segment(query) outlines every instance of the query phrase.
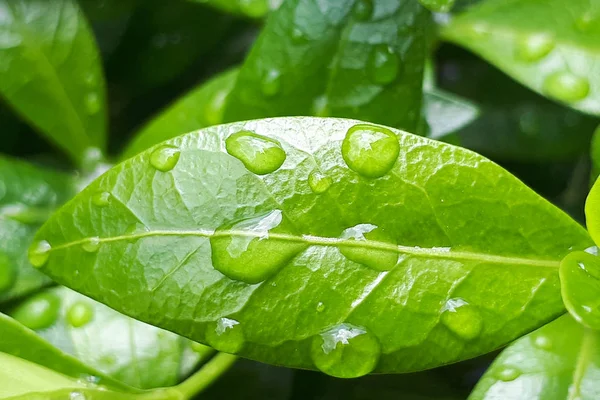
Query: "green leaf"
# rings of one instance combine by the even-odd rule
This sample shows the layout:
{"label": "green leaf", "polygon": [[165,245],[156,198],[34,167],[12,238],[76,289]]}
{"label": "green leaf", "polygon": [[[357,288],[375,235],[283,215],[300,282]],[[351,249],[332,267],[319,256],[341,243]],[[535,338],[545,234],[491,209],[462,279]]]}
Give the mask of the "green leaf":
{"label": "green leaf", "polygon": [[444,38],[467,48],[484,58],[520,82],[536,91],[584,112],[600,115],[600,52],[598,46],[600,39],[600,2],[596,0],[573,0],[566,3],[562,0],[490,0],[481,3],[451,21],[441,32]]}
{"label": "green leaf", "polygon": [[75,193],[74,181],[72,176],[32,165],[15,159],[0,156],[0,303],[22,296],[48,284],[51,280],[30,266],[26,256],[27,250],[36,231],[58,206],[64,202]]}
{"label": "green leaf", "polygon": [[600,243],[600,180],[596,180],[596,181],[590,191],[586,200],[585,207],[586,225],[590,235],[596,244]]}
{"label": "green leaf", "polygon": [[105,91],[100,59],[92,34],[75,0],[40,1],[30,0],[0,0],[0,94],[24,117],[78,162],[82,162],[86,150],[92,146],[104,150],[106,137]]}
{"label": "green leaf", "polygon": [[190,1],[208,5],[226,12],[242,15],[252,18],[259,18],[263,17],[271,11],[276,10],[283,1],[284,0],[188,0]]}
{"label": "green leaf", "polygon": [[[394,130],[350,120],[300,117],[259,120],[216,126],[173,139],[120,164],[95,181],[43,225],[30,252],[31,261],[57,280],[126,314],[228,352],[276,365],[322,370],[336,376],[355,376],[370,372],[404,372],[428,368],[485,353],[538,326],[562,312],[558,275],[559,262],[571,249],[580,250],[593,245],[584,229],[497,165],[467,150]],[[341,336],[346,344],[334,347]]]}
{"label": "green leaf", "polygon": [[273,116],[301,115],[340,116],[365,120],[414,131],[419,121],[421,104],[421,87],[425,54],[425,30],[430,17],[428,12],[416,1],[391,0],[376,0],[372,2],[353,0],[328,0],[317,3],[311,0],[294,0],[284,2],[280,8],[272,13],[245,61],[225,109],[224,121],[228,122]]}
{"label": "green leaf", "polygon": [[478,383],[469,400],[557,400],[572,399],[591,400],[600,398],[600,391],[597,384],[597,377],[600,372],[600,349],[598,332],[587,329],[573,320],[568,314],[518,340],[502,352]]}
{"label": "green leaf", "polygon": [[574,319],[586,326],[596,330],[600,329],[600,258],[587,252],[578,251],[569,254],[562,260],[560,269],[561,289],[563,301],[568,311],[570,312]]}
{"label": "green leaf", "polygon": [[600,174],[600,124],[596,129],[593,135],[591,145],[591,151],[592,169],[591,174],[592,184]]}

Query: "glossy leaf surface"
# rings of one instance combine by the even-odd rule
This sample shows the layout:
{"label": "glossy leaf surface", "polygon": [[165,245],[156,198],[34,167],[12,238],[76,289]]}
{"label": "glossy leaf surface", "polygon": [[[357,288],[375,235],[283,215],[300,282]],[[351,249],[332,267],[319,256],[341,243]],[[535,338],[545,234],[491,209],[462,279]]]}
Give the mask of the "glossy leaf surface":
{"label": "glossy leaf surface", "polygon": [[[35,243],[31,256],[52,278],[127,314],[223,350],[270,363],[304,368],[331,367],[331,357],[319,357],[318,342],[336,344],[336,329],[349,339],[358,338],[359,346],[326,355],[351,359],[348,370],[328,372],[349,377],[364,371],[363,359],[380,372],[403,372],[431,367],[484,353],[543,323],[562,311],[557,266],[570,248],[585,249],[592,244],[584,229],[496,165],[468,151],[398,131],[337,119],[305,118],[279,118],[217,126],[176,138],[120,164],[98,179],[52,217],[36,236],[52,248]],[[383,166],[391,169],[379,177],[366,178],[348,167],[347,161],[359,171],[380,172]],[[385,144],[386,152],[361,149],[362,139],[376,147]],[[252,167],[271,168],[271,172],[257,177],[244,166]],[[363,154],[372,164],[356,164],[355,154]],[[274,157],[253,150],[269,148]],[[282,165],[279,158],[278,148],[286,154]],[[390,164],[394,142],[398,152]],[[97,244],[92,252],[85,250],[92,242]],[[98,204],[98,195],[108,200]],[[347,144],[351,151],[341,154]]]}
{"label": "glossy leaf surface", "polygon": [[284,0],[188,0],[195,2],[205,4],[227,12],[243,15],[252,18],[259,18],[263,17],[273,10],[277,9]]}
{"label": "glossy leaf surface", "polygon": [[590,235],[596,244],[600,243],[600,180],[596,180],[590,191],[586,200],[585,209],[586,225]]}
{"label": "glossy leaf surface", "polygon": [[39,167],[14,159],[6,157],[0,157],[0,303],[22,296],[49,283],[49,279],[38,271],[31,267],[27,258],[27,249],[37,229],[41,226],[57,207],[73,195],[75,191],[73,177],[63,173],[49,171],[45,168]]}
{"label": "glossy leaf surface", "polygon": [[600,124],[594,132],[592,139],[591,146],[591,151],[592,169],[591,178],[593,183],[600,174]]}
{"label": "glossy leaf surface", "polygon": [[518,340],[503,351],[476,386],[468,400],[558,400],[571,399],[592,400],[600,397],[600,390],[597,384],[597,378],[600,371],[600,338],[597,332],[587,329],[572,319],[569,315],[565,315],[540,329]]}
{"label": "glossy leaf surface", "polygon": [[86,149],[93,146],[104,150],[106,125],[105,116],[105,90],[99,55],[91,32],[75,0],[40,1],[32,0],[2,0],[0,6],[0,94],[25,118],[70,155],[75,160],[81,162]]}
{"label": "glossy leaf surface", "polygon": [[443,37],[475,52],[517,80],[536,91],[570,106],[588,113],[600,115],[600,53],[598,46],[600,39],[600,15],[598,11],[600,4],[599,0],[574,0],[567,3],[561,0],[538,1],[534,0],[493,0],[480,3],[454,19],[442,32]]}
{"label": "glossy leaf surface", "polygon": [[560,272],[562,297],[566,307],[570,313],[577,321],[590,328],[600,330],[600,257],[586,252],[578,251],[570,254],[565,257],[561,263]]}

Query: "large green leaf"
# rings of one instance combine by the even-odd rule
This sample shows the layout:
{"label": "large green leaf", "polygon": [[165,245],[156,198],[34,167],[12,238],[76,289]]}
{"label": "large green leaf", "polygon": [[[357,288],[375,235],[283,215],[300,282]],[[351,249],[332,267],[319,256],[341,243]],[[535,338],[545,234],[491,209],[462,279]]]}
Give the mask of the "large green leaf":
{"label": "large green leaf", "polygon": [[580,325],[569,316],[565,316],[518,340],[503,351],[476,386],[468,400],[576,400],[594,400],[600,398],[600,389],[597,384],[600,371],[600,357],[599,334]]}
{"label": "large green leaf", "polygon": [[86,149],[93,147],[104,149],[106,140],[105,91],[100,59],[92,34],[75,0],[40,1],[36,0],[0,0],[0,94],[24,117],[80,163],[83,159]]}
{"label": "large green leaf", "polygon": [[600,174],[600,124],[594,132],[592,139],[591,146],[591,150],[592,170],[591,174],[592,182],[596,180],[596,179]]}
{"label": "large green leaf", "polygon": [[260,120],[218,126],[175,138],[112,168],[61,209],[41,228],[29,259],[56,280],[129,315],[231,353],[288,367],[317,368],[336,376],[355,376],[372,371],[401,372],[423,369],[485,353],[544,323],[563,311],[558,278],[559,262],[570,249],[585,249],[592,244],[585,230],[497,165],[469,151],[398,131],[350,120],[298,117]]}
{"label": "large green leaf", "polygon": [[253,18],[257,18],[264,17],[269,12],[278,8],[283,0],[188,0],[195,2],[209,5],[218,9],[228,12],[242,15]]}
{"label": "large green leaf", "polygon": [[425,53],[425,31],[430,15],[418,2],[410,0],[376,0],[367,2],[356,0],[327,0],[316,3],[312,0],[292,0],[286,2],[269,16],[267,23],[245,61],[225,108],[224,118],[226,122],[273,116],[306,115],[333,116],[356,118],[414,131],[420,119],[421,90]]}
{"label": "large green leaf", "polygon": [[37,289],[49,283],[49,278],[32,268],[27,260],[26,253],[35,232],[57,207],[73,195],[75,191],[73,177],[67,174],[51,171],[14,159],[0,156],[0,303],[19,297]]}
{"label": "large green leaf", "polygon": [[572,0],[568,2],[561,0],[488,0],[473,7],[463,14],[455,18],[441,32],[443,37],[475,52],[519,81],[536,91],[585,112],[600,115],[600,30],[600,0]]}
{"label": "large green leaf", "polygon": [[561,289],[564,304],[575,320],[592,329],[600,330],[600,258],[596,255],[586,252],[578,251],[569,254],[562,260],[560,269]]}

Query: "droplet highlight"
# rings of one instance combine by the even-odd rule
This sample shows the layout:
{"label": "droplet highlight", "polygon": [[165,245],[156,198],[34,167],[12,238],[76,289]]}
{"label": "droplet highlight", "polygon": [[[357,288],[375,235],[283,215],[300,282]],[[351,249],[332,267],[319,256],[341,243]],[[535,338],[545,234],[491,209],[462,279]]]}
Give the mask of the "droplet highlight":
{"label": "droplet highlight", "polygon": [[26,300],[14,309],[15,310],[9,314],[15,319],[22,324],[32,330],[39,330],[47,328],[54,324],[58,317],[60,305],[60,300],[57,295],[51,292],[45,292],[33,296]]}
{"label": "droplet highlight", "polygon": [[170,171],[175,167],[179,160],[181,154],[179,149],[173,146],[163,145],[153,151],[150,157],[150,164],[156,169],[162,172],[166,172]]}
{"label": "droplet highlight", "polygon": [[235,320],[227,318],[220,318],[215,322],[209,323],[206,332],[206,342],[212,347],[217,350],[228,353],[236,353],[240,351],[244,345],[245,340],[241,324]]}
{"label": "droplet highlight", "polygon": [[377,45],[372,51],[368,60],[367,68],[371,81],[377,84],[386,85],[394,81],[399,73],[400,61],[393,48],[387,45]]}
{"label": "droplet highlight", "polygon": [[110,204],[111,195],[109,192],[103,191],[104,192],[99,192],[93,195],[92,198],[92,204],[93,204],[98,207],[104,207]]}
{"label": "droplet highlight", "polygon": [[101,104],[100,99],[97,93],[95,92],[89,92],[85,97],[84,101],[84,105],[88,114],[94,114],[98,113],[101,107]]}
{"label": "droplet highlight", "polygon": [[454,298],[447,301],[441,311],[441,321],[448,329],[461,338],[468,341],[477,338],[481,333],[483,326],[483,322],[478,310],[463,299],[459,298]]}
{"label": "droplet highlight", "polygon": [[342,156],[348,167],[363,176],[369,178],[379,178],[389,172],[399,156],[400,147],[397,136],[389,129],[368,124],[358,124],[349,129],[342,144]]}
{"label": "droplet highlight", "polygon": [[531,34],[523,37],[517,41],[515,49],[515,57],[519,60],[527,62],[535,62],[540,60],[550,53],[555,46],[555,41],[550,35],[543,33],[538,33],[536,34]]}
{"label": "droplet highlight", "polygon": [[229,136],[226,140],[226,149],[229,154],[241,161],[248,170],[258,175],[263,175],[274,172],[282,165],[286,158],[286,154],[279,142],[273,139],[248,131],[240,131]]}
{"label": "droplet highlight", "polygon": [[82,245],[82,249],[87,252],[92,253],[96,252],[100,249],[101,241],[99,237],[95,236],[96,237],[91,237],[86,239],[86,240]]}
{"label": "droplet highlight", "polygon": [[359,21],[366,21],[370,19],[373,13],[373,4],[372,0],[360,0],[355,3],[353,10],[353,14],[355,18]]}
{"label": "droplet highlight", "polygon": [[314,193],[319,194],[326,192],[329,188],[331,186],[332,182],[331,178],[327,176],[321,172],[316,170],[309,174],[308,180],[309,186]]}
{"label": "droplet highlight", "polygon": [[346,240],[339,246],[340,252],[347,258],[352,261],[365,265],[370,268],[380,271],[386,271],[392,269],[397,263],[398,259],[397,244],[393,238],[382,228],[372,224],[360,224],[343,231],[341,238]]}
{"label": "droplet highlight", "polygon": [[68,309],[66,315],[67,322],[74,328],[79,328],[84,326],[91,322],[94,316],[94,311],[92,307],[89,302],[81,301],[75,301]]}
{"label": "droplet highlight", "polygon": [[281,72],[275,69],[271,69],[265,74],[261,82],[261,91],[264,96],[268,97],[272,97],[278,94],[280,90],[281,86]]}
{"label": "droplet highlight", "polygon": [[544,80],[543,87],[544,91],[550,96],[566,102],[573,102],[583,100],[589,93],[589,81],[585,78],[576,75],[570,72],[564,71],[559,71],[550,75]]}
{"label": "droplet highlight", "polygon": [[48,261],[51,249],[51,246],[47,240],[41,240],[34,243],[29,249],[28,254],[28,258],[31,265],[37,268],[42,267]]}
{"label": "droplet highlight", "polygon": [[325,309],[326,308],[324,303],[320,301],[320,302],[317,303],[316,307],[316,311],[320,313],[324,311]]}
{"label": "droplet highlight", "polygon": [[311,358],[316,367],[325,374],[340,378],[353,378],[363,376],[373,371],[377,365],[381,351],[379,342],[375,336],[364,328],[345,323],[314,337],[311,346]]}
{"label": "droplet highlight", "polygon": [[497,378],[502,381],[507,382],[512,381],[516,379],[521,375],[521,371],[516,368],[512,367],[504,367],[497,372]]}
{"label": "droplet highlight", "polygon": [[534,342],[535,347],[536,347],[543,350],[549,350],[553,347],[552,340],[548,337],[543,335],[539,335],[535,337]]}
{"label": "droplet highlight", "polygon": [[0,253],[0,296],[5,293],[9,291],[13,286],[16,280],[16,269],[14,265],[9,256],[3,253]]}

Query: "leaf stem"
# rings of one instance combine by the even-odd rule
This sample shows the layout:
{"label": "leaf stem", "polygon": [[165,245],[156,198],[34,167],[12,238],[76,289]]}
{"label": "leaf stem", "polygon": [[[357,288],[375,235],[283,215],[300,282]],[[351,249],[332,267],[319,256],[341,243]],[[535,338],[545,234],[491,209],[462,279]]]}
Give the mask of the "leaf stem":
{"label": "leaf stem", "polygon": [[198,371],[182,383],[173,388],[179,392],[186,399],[190,399],[195,395],[203,390],[207,387],[219,376],[232,365],[237,360],[237,356],[225,353],[218,353]]}

